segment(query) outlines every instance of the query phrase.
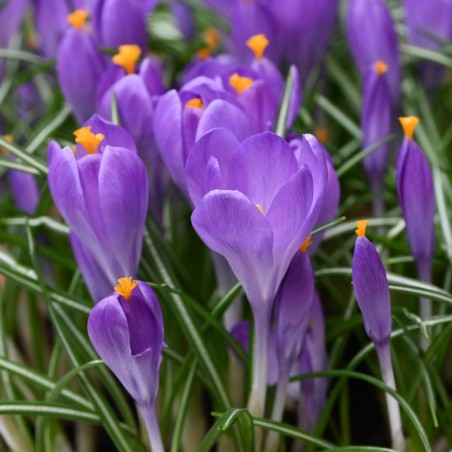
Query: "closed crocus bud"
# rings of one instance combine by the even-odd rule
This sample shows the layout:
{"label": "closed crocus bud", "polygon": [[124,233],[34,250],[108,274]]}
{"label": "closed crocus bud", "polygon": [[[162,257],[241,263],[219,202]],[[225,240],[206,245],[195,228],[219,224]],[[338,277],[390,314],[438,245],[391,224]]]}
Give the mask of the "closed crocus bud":
{"label": "closed crocus bud", "polygon": [[49,188],[56,206],[83,248],[76,255],[89,255],[90,259],[84,258],[78,263],[89,288],[96,288],[96,292],[90,293],[95,300],[109,293],[99,293],[94,276],[91,272],[92,265],[83,263],[93,261],[100,268],[111,286],[122,274],[136,274],[140,258],[145,220],[148,202],[148,184],[145,166],[137,155],[133,142],[125,130],[94,116],[89,125],[75,132],[77,144],[75,152],[69,147],[62,148],[55,142],[50,142],[48,150],[49,174]]}
{"label": "closed crocus bud", "polygon": [[379,344],[387,342],[392,330],[391,305],[388,282],[383,264],[379,255],[374,245],[365,236],[367,220],[362,220],[357,222],[356,238],[352,267],[353,285],[356,299],[360,308],[363,319],[366,332],[369,337],[374,343]]}
{"label": "closed crocus bud", "polygon": [[[413,138],[414,130],[420,120],[416,117],[403,117],[400,121],[404,130],[405,136],[397,161],[397,188],[400,206],[405,220],[408,239],[412,253],[416,262],[421,280],[429,283],[431,279],[431,268],[435,247],[435,228],[434,224],[435,206],[435,196],[432,171],[425,155]],[[421,317],[425,319],[431,316],[431,303],[426,300],[421,300]]]}
{"label": "closed crocus bud", "polygon": [[[389,287],[384,267],[380,257],[375,247],[365,236],[367,220],[356,221],[357,226],[355,247],[352,266],[352,272],[354,291],[363,319],[366,332],[369,337],[374,343],[377,354],[384,383],[391,388],[396,390],[391,357],[389,340],[392,329],[391,306]],[[393,397],[386,393],[386,400],[393,447],[396,451],[404,452],[406,447],[402,427],[399,404]]]}
{"label": "closed crocus bud", "polygon": [[163,452],[163,448],[155,410],[155,402],[158,390],[159,380],[159,370],[162,357],[162,350],[165,346],[163,318],[157,297],[151,288],[142,281],[135,281],[130,277],[124,277],[119,279],[113,294],[99,301],[90,313],[88,321],[88,335],[96,351],[141,408],[147,427],[150,441],[153,452]]}
{"label": "closed crocus bud", "polygon": [[71,26],[66,32],[58,49],[56,66],[58,79],[61,89],[66,100],[70,105],[77,120],[80,124],[87,120],[96,110],[96,87],[103,71],[105,62],[97,47],[93,34],[86,24],[88,13],[83,10],[76,10],[67,17]]}
{"label": "closed crocus bud", "polygon": [[394,24],[387,7],[382,0],[350,0],[347,15],[347,33],[349,43],[353,57],[363,78],[373,63],[379,60],[384,61],[388,68],[387,75],[386,75],[391,93],[392,103],[397,104],[400,96],[400,65],[397,36],[395,30]]}
{"label": "closed crocus bud", "polygon": [[[405,20],[410,44],[435,51],[440,49],[441,47],[452,39],[452,2],[449,0],[432,0],[425,2],[414,0],[404,0],[404,4]],[[423,61],[418,65],[425,84],[428,86],[433,86],[441,82],[445,72],[445,68],[438,64],[430,61]]]}
{"label": "closed crocus bud", "polygon": [[137,44],[144,52],[147,48],[146,18],[155,6],[156,2],[142,2],[138,0],[96,0],[93,9],[93,25],[98,41],[101,46],[116,48],[125,44]]}
{"label": "closed crocus bud", "polygon": [[415,128],[420,120],[416,117],[399,118],[405,133],[404,140],[397,159],[397,187],[400,205],[406,224],[408,239],[415,259],[419,266],[428,265],[433,257],[435,245],[435,231],[434,226],[435,200],[433,178],[429,163],[421,149],[413,138]]}
{"label": "closed crocus bud", "polygon": [[[378,59],[367,71],[364,81],[363,102],[361,117],[361,126],[363,133],[363,147],[366,148],[387,137],[391,131],[392,116],[393,109],[390,90],[387,81],[387,74],[389,69],[386,63]],[[369,178],[374,200],[374,216],[381,216],[384,212],[382,192],[383,184],[383,178],[387,167],[388,159],[388,144],[385,144],[365,157],[363,161],[364,167]]]}

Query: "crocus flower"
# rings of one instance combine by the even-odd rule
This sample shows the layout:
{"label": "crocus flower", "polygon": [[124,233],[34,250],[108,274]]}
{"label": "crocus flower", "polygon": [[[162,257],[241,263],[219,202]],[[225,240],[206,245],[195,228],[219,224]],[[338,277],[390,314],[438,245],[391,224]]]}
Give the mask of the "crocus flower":
{"label": "crocus flower", "polygon": [[[185,80],[189,80],[201,76],[217,79],[221,79],[223,89],[235,97],[250,119],[253,134],[274,129],[276,120],[284,89],[284,80],[282,74],[272,61],[266,57],[268,47],[270,42],[264,33],[251,36],[246,42],[248,54],[253,56],[249,64],[238,63],[237,60],[227,55],[221,55],[215,58],[209,58],[199,61],[192,65],[186,75]],[[287,121],[287,127],[291,126],[299,112],[301,101],[301,85],[296,67],[292,66],[290,70],[293,82]]]}
{"label": "crocus flower", "polygon": [[96,110],[96,87],[104,68],[105,60],[99,51],[93,34],[86,24],[88,17],[88,12],[84,10],[77,10],[68,15],[68,22],[72,25],[66,32],[58,49],[56,70],[60,87],[66,100],[70,105],[78,122],[83,124]]}
{"label": "crocus flower", "polygon": [[[353,258],[352,269],[353,285],[355,294],[363,319],[366,333],[375,345],[379,361],[384,383],[395,390],[395,383],[390,352],[389,340],[392,329],[391,306],[389,287],[384,267],[380,257],[375,247],[365,236],[367,220],[357,221],[357,236]],[[405,443],[403,435],[399,406],[397,401],[386,393],[386,397],[393,447],[399,451],[405,451]]]}
{"label": "crocus flower", "polygon": [[[435,205],[435,198],[432,172],[428,161],[421,149],[413,138],[414,130],[420,120],[416,117],[399,118],[404,130],[405,136],[397,161],[397,188],[400,206],[405,220],[408,239],[412,252],[418,268],[420,278],[424,281],[430,282],[432,261],[435,247],[435,229],[434,225]],[[421,300],[421,317],[425,319],[431,316],[431,302],[427,300]]]}
{"label": "crocus flower", "polygon": [[[29,3],[29,0],[13,0],[15,1],[3,2],[0,11],[0,48],[8,48],[12,39],[17,32],[24,16],[24,14]],[[3,60],[0,63],[0,80],[3,80],[4,66]]]}
{"label": "crocus flower", "polygon": [[115,97],[120,124],[130,133],[136,144],[139,155],[143,160],[150,175],[150,210],[156,220],[161,221],[165,188],[168,177],[162,160],[156,146],[152,126],[154,115],[155,105],[159,97],[164,91],[162,79],[162,71],[159,63],[154,58],[146,58],[138,67],[136,63],[142,51],[135,45],[123,45],[113,59],[113,66],[106,70],[97,88],[98,98],[98,110],[105,118],[111,118],[112,110],[112,98]]}
{"label": "crocus flower", "polygon": [[152,289],[142,281],[135,281],[130,277],[124,277],[119,279],[114,293],[99,301],[90,313],[88,321],[88,334],[92,344],[102,359],[115,375],[140,407],[146,424],[153,452],[164,452],[157,419],[155,405],[159,382],[159,370],[162,357],[162,350],[165,346],[163,319],[158,300]]}
{"label": "crocus flower", "polygon": [[187,195],[185,176],[185,166],[190,150],[198,139],[205,133],[214,128],[223,127],[229,129],[238,140],[242,140],[251,134],[251,126],[245,113],[233,95],[224,91],[218,82],[202,77],[198,77],[185,85],[179,93],[174,90],[169,91],[160,98],[157,104],[154,117],[154,134],[159,152],[173,180],[182,192]]}
{"label": "crocus flower", "polygon": [[[264,408],[267,368],[267,349],[271,308],[278,288],[293,256],[309,234],[317,219],[322,199],[322,190],[318,190],[318,186],[324,186],[324,179],[320,176],[314,178],[309,167],[305,164],[300,168],[292,150],[284,140],[268,131],[251,137],[242,142],[230,157],[230,148],[222,155],[222,149],[216,151],[217,159],[209,149],[200,149],[200,153],[207,157],[210,151],[211,157],[200,171],[204,170],[210,189],[197,204],[192,217],[192,223],[197,233],[209,248],[225,257],[238,279],[242,284],[252,307],[255,325],[254,357],[255,361],[253,388],[249,405],[254,414],[262,414]],[[215,130],[210,133],[210,137],[220,132]],[[318,169],[313,166],[312,170],[317,174]],[[229,159],[229,165],[221,166]]]}
{"label": "crocus flower", "polygon": [[336,20],[337,12],[338,0],[280,0],[274,3],[274,10],[275,14],[278,18],[278,30],[284,42],[284,58],[288,63],[296,65],[300,74],[302,80],[306,80],[312,69],[322,56],[326,50],[334,24]]}
{"label": "crocus flower", "polygon": [[397,38],[393,21],[390,15],[388,8],[382,0],[350,0],[347,13],[347,22],[346,20],[348,40],[353,57],[363,78],[370,67],[370,66],[379,60],[384,61],[388,68],[387,75],[386,75],[391,93],[391,97],[394,104],[398,103],[400,92],[400,64]]}
{"label": "crocus flower", "polygon": [[[306,164],[311,167],[318,165],[322,175],[326,182],[323,188],[323,198],[317,221],[315,227],[320,226],[334,219],[338,210],[340,198],[340,184],[334,167],[332,158],[328,152],[316,137],[310,134],[304,134],[299,138],[294,138],[289,141],[289,144],[294,151],[295,155],[300,166]],[[318,247],[324,233],[320,233],[312,236],[312,244],[309,248],[310,256],[314,253]]]}
{"label": "crocus flower", "polygon": [[[363,147],[366,148],[387,137],[391,131],[392,113],[393,109],[390,90],[387,82],[386,75],[388,71],[388,67],[383,61],[379,60],[372,65],[367,72],[364,80],[363,103],[361,115],[361,126],[363,133]],[[367,175],[369,179],[374,201],[374,216],[380,216],[384,213],[383,198],[383,179],[387,166],[388,145],[386,144],[377,149],[365,157],[363,162]]]}
{"label": "crocus flower", "polygon": [[[412,0],[404,0],[404,5],[405,19],[407,27],[408,37],[410,44],[432,50],[438,50],[452,39],[452,3],[448,0],[431,0],[427,2]],[[444,75],[444,68],[434,62],[428,61],[422,61],[419,66],[421,74],[426,85],[431,86],[438,84]]]}
{"label": "crocus flower", "polygon": [[154,9],[157,2],[154,0],[96,0],[93,10],[93,25],[98,41],[101,46],[116,48],[124,44],[135,44],[141,47],[144,52],[147,48],[146,16]]}
{"label": "crocus flower", "polygon": [[[125,130],[95,116],[84,127],[75,132],[77,144],[75,154],[69,146],[62,149],[57,143],[52,141],[48,149],[49,173],[49,187],[56,206],[83,248],[82,254],[91,257],[82,259],[79,264],[93,299],[97,300],[108,294],[108,288],[98,283],[91,271],[90,261],[94,262],[102,271],[111,287],[121,274],[136,274],[141,253],[144,225],[148,201],[148,184],[145,166],[138,156],[132,140]],[[81,255],[79,250],[76,255]]]}
{"label": "crocus flower", "polygon": [[[39,202],[40,196],[39,187],[35,178],[33,175],[24,172],[13,170],[7,172],[14,203],[18,208],[29,215],[33,215]],[[5,149],[0,147],[0,152],[10,158],[15,158]],[[13,135],[7,134],[2,137],[7,141],[12,142],[13,140]]]}

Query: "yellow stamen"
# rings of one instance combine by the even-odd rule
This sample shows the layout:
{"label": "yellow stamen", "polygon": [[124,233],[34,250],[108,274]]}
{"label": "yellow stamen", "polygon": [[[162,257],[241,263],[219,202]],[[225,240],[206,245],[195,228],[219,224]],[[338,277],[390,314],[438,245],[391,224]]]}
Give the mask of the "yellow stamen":
{"label": "yellow stamen", "polygon": [[265,216],[265,213],[263,208],[262,205],[258,204],[256,204],[256,206],[260,213],[264,216]]}
{"label": "yellow stamen", "polygon": [[[10,134],[5,134],[4,136],[3,134],[3,139],[8,142],[12,143],[14,140],[12,135]],[[3,147],[0,147],[0,152],[1,152],[5,155],[9,155],[10,153],[10,151],[9,151]]]}
{"label": "yellow stamen", "polygon": [[84,148],[88,154],[93,154],[97,153],[99,145],[103,140],[105,138],[103,134],[95,134],[91,132],[91,126],[87,126],[79,129],[74,132],[75,137],[75,142],[81,144]]}
{"label": "yellow stamen", "polygon": [[204,108],[204,104],[202,103],[201,99],[197,98],[191,98],[185,105],[185,107],[188,107],[202,109]]}
{"label": "yellow stamen", "polygon": [[388,73],[389,68],[387,64],[381,60],[377,60],[374,65],[374,69],[376,73],[381,75],[386,73],[387,71]]}
{"label": "yellow stamen", "polygon": [[141,55],[141,50],[139,46],[134,44],[124,45],[119,46],[117,54],[113,56],[112,61],[116,64],[124,68],[128,74],[133,74],[135,71],[135,66],[138,60]]}
{"label": "yellow stamen", "polygon": [[246,41],[246,45],[252,50],[257,60],[261,60],[263,56],[264,52],[266,48],[269,44],[269,42],[265,35],[266,34],[258,34],[251,37]]}
{"label": "yellow stamen", "polygon": [[83,28],[89,15],[87,11],[80,9],[74,11],[67,16],[67,21],[70,25],[79,30]]}
{"label": "yellow stamen", "polygon": [[359,237],[365,237],[368,220],[358,220],[360,221],[356,221],[357,228],[355,231],[356,235]]}
{"label": "yellow stamen", "polygon": [[399,120],[401,124],[404,131],[406,137],[411,140],[413,137],[414,131],[419,122],[419,118],[415,116],[411,116],[407,117],[400,117]]}
{"label": "yellow stamen", "polygon": [[330,137],[329,132],[326,127],[321,127],[323,126],[319,127],[314,131],[314,135],[320,142],[324,143],[329,141]]}
{"label": "yellow stamen", "polygon": [[312,235],[309,235],[303,244],[300,248],[300,252],[305,253],[307,252],[308,247],[312,245]]}
{"label": "yellow stamen", "polygon": [[132,292],[137,286],[137,282],[131,277],[125,277],[118,279],[118,283],[114,288],[115,292],[119,295],[121,295],[125,298],[126,302],[131,296]]}
{"label": "yellow stamen", "polygon": [[236,73],[232,74],[229,79],[230,86],[232,86],[236,91],[239,95],[249,88],[253,85],[253,79],[252,79],[248,77],[243,77]]}

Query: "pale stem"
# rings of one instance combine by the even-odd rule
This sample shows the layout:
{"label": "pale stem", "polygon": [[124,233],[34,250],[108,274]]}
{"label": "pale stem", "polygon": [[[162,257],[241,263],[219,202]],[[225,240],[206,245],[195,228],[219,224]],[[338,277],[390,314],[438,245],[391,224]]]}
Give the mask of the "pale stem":
{"label": "pale stem", "polygon": [[[289,377],[288,366],[281,366],[279,370],[279,377],[276,389],[276,392],[272,411],[271,418],[273,421],[280,422],[282,419],[286,399],[287,395],[287,390]],[[280,434],[271,430],[267,436],[265,452],[273,452],[278,450],[279,443],[280,439]]]}
{"label": "pale stem", "polygon": [[[392,447],[399,452],[403,452],[406,451],[406,446],[405,439],[403,434],[399,403],[392,395],[385,393],[392,441]],[[384,383],[391,389],[396,390],[396,386],[394,376],[390,351],[389,341],[379,344],[375,344]]]}
{"label": "pale stem", "polygon": [[[418,271],[420,280],[427,283],[431,283],[431,261],[427,260],[428,261],[418,262]],[[420,300],[420,316],[423,322],[430,319],[432,315],[432,305],[431,300],[421,297]],[[424,351],[428,348],[428,341],[421,335],[421,346]]]}
{"label": "pale stem", "polygon": [[162,441],[159,427],[154,403],[149,403],[151,404],[140,406],[140,407],[146,427],[148,434],[152,452],[164,452],[164,449]]}
{"label": "pale stem", "polygon": [[[268,345],[270,322],[270,314],[269,303],[261,303],[259,306],[260,309],[253,309],[254,319],[253,363],[252,387],[250,396],[248,402],[248,409],[252,416],[259,417],[264,417],[267,387],[268,359]],[[263,433],[261,429],[256,429],[255,446],[256,451],[261,451],[262,435]]]}

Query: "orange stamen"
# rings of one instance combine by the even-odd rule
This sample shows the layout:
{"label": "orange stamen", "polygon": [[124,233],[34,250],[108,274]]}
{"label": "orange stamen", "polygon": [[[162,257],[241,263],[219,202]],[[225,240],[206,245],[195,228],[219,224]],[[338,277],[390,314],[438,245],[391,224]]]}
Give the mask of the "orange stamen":
{"label": "orange stamen", "polygon": [[374,65],[374,69],[376,73],[381,75],[386,73],[387,71],[388,73],[389,68],[387,64],[381,60],[377,60]]}
{"label": "orange stamen", "polygon": [[[8,142],[12,143],[14,140],[12,135],[10,134],[5,134],[4,136],[3,134],[3,139]],[[3,147],[0,147],[0,152],[1,152],[5,155],[9,155],[10,153],[10,151]]]}
{"label": "orange stamen", "polygon": [[309,235],[303,244],[300,248],[300,252],[305,253],[306,253],[308,248],[312,245],[312,235]]}
{"label": "orange stamen", "polygon": [[356,235],[359,237],[365,237],[367,224],[368,224],[368,220],[358,220],[360,221],[356,221],[357,228],[355,231]]}
{"label": "orange stamen", "polygon": [[260,213],[264,216],[265,216],[265,213],[263,208],[262,205],[258,204],[256,204],[256,206]]}
{"label": "orange stamen", "polygon": [[202,109],[204,108],[204,104],[202,103],[201,99],[197,98],[191,98],[185,105],[185,107],[188,107]]}
{"label": "orange stamen", "polygon": [[127,302],[131,296],[132,292],[137,286],[137,282],[131,277],[124,277],[119,279],[118,278],[118,283],[114,288],[115,292],[119,295],[122,295],[125,299]]}
{"label": "orange stamen", "polygon": [[91,132],[91,126],[87,126],[79,129],[74,132],[75,137],[75,142],[81,144],[84,148],[88,154],[93,154],[97,153],[99,145],[103,140],[105,138],[103,134],[95,134]]}
{"label": "orange stamen", "polygon": [[248,77],[243,77],[236,73],[234,73],[234,74],[230,76],[229,81],[230,85],[234,88],[239,95],[241,94],[253,85],[253,79],[252,79]]}
{"label": "orange stamen", "polygon": [[84,26],[89,15],[87,11],[80,9],[74,11],[67,16],[67,22],[73,27],[79,30],[81,30]]}
{"label": "orange stamen", "polygon": [[113,56],[112,61],[117,65],[123,67],[128,74],[133,74],[135,71],[135,67],[138,60],[141,55],[141,50],[139,46],[134,44],[124,45],[119,46],[117,54]]}
{"label": "orange stamen", "polygon": [[265,35],[266,34],[258,34],[251,37],[246,41],[246,45],[252,50],[257,60],[261,60],[264,54],[264,52],[266,48],[269,44],[269,42]]}
{"label": "orange stamen", "polygon": [[419,118],[415,116],[410,116],[408,117],[400,117],[399,120],[401,124],[404,131],[405,136],[410,140],[414,137],[413,136],[415,129],[419,122]]}

